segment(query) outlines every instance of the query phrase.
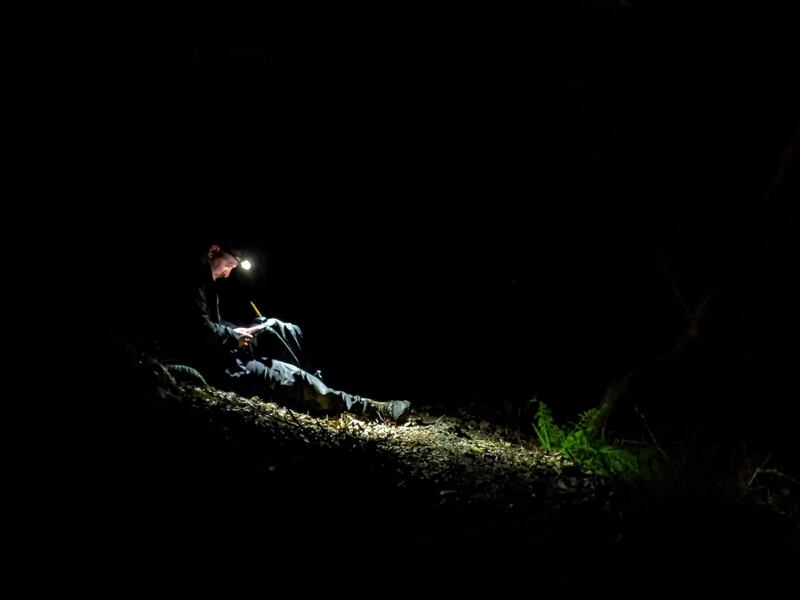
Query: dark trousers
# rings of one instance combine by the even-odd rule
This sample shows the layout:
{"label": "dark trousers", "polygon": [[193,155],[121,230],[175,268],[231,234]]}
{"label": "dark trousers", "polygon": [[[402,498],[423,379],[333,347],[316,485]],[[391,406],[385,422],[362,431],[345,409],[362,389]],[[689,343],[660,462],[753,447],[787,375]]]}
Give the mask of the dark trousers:
{"label": "dark trousers", "polygon": [[287,406],[293,409],[321,414],[333,414],[346,411],[363,412],[363,402],[362,397],[330,388],[318,377],[309,372],[311,366],[302,349],[302,331],[298,326],[275,319],[268,319],[267,328],[259,333],[249,347],[236,351],[234,363],[225,372],[229,388],[244,396],[255,396]]}
{"label": "dark trousers", "polygon": [[267,361],[253,360],[240,364],[239,368],[230,374],[232,390],[243,395],[255,396],[284,405],[297,410],[321,414],[334,414],[346,411],[363,412],[362,397],[330,388],[317,377],[294,365],[273,359]]}
{"label": "dark trousers", "polygon": [[265,320],[266,328],[258,332],[250,345],[251,358],[266,357],[298,366],[302,369],[310,372],[312,368],[308,357],[303,348],[303,333],[299,326],[273,318]]}

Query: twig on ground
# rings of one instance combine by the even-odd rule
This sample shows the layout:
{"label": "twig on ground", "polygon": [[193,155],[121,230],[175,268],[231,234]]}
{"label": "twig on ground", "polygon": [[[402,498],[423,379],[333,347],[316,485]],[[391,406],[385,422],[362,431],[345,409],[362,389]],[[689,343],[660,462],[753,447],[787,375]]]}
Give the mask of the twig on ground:
{"label": "twig on ground", "polygon": [[659,444],[655,436],[651,430],[648,425],[645,417],[641,410],[636,406],[634,406],[634,409],[641,419],[644,427],[651,439],[654,445],[661,455],[669,461],[669,457]]}
{"label": "twig on ground", "polygon": [[745,489],[749,489],[756,477],[762,470],[762,469],[766,464],[771,457],[771,455],[768,455],[765,460],[761,464],[761,465],[754,470],[748,482],[745,487]]}

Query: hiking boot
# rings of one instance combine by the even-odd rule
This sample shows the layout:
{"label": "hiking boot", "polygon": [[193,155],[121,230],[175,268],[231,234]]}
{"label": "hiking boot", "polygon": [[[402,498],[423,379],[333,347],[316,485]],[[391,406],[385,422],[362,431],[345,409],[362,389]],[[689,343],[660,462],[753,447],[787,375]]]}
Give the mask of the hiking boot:
{"label": "hiking boot", "polygon": [[383,402],[362,398],[363,416],[371,420],[395,423],[399,425],[407,421],[411,411],[410,402],[403,400],[396,400]]}

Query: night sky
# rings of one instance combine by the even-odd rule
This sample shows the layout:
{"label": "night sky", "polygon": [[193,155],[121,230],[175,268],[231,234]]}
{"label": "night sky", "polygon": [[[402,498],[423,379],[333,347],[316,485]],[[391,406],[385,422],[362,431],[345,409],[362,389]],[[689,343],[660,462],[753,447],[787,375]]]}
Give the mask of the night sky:
{"label": "night sky", "polygon": [[75,69],[74,128],[89,149],[71,175],[102,208],[90,216],[104,224],[88,241],[97,249],[88,282],[96,307],[90,318],[137,327],[159,311],[152,295],[170,277],[184,251],[223,237],[252,252],[260,268],[224,282],[223,312],[230,320],[248,322],[251,299],[266,313],[302,325],[313,357],[331,385],[368,396],[453,405],[475,401],[498,409],[540,395],[564,418],[596,405],[608,383],[674,349],[687,324],[672,285],[692,310],[711,292],[701,351],[690,359],[690,374],[646,376],[643,386],[671,399],[672,410],[707,416],[726,406],[738,412],[755,398],[768,419],[796,413],[797,268],[790,258],[796,246],[798,93],[790,42],[796,35],[784,3],[562,1],[518,9],[327,3],[258,14],[245,25],[208,15],[115,18],[98,38],[82,47]]}

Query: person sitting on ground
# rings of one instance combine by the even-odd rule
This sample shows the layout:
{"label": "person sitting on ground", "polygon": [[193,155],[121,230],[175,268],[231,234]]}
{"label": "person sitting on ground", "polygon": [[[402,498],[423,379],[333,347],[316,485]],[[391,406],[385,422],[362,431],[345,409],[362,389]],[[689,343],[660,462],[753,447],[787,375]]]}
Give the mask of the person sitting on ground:
{"label": "person sitting on ground", "polygon": [[252,327],[238,327],[220,318],[218,281],[226,279],[241,263],[234,249],[213,243],[200,258],[183,287],[179,313],[171,322],[169,347],[175,352],[177,359],[196,368],[215,386],[247,396],[256,396],[299,410],[321,415],[348,412],[372,420],[401,424],[409,418],[410,402],[404,400],[378,401],[328,387],[317,374],[311,374],[302,346],[302,332],[298,326],[275,319],[264,319]]}

